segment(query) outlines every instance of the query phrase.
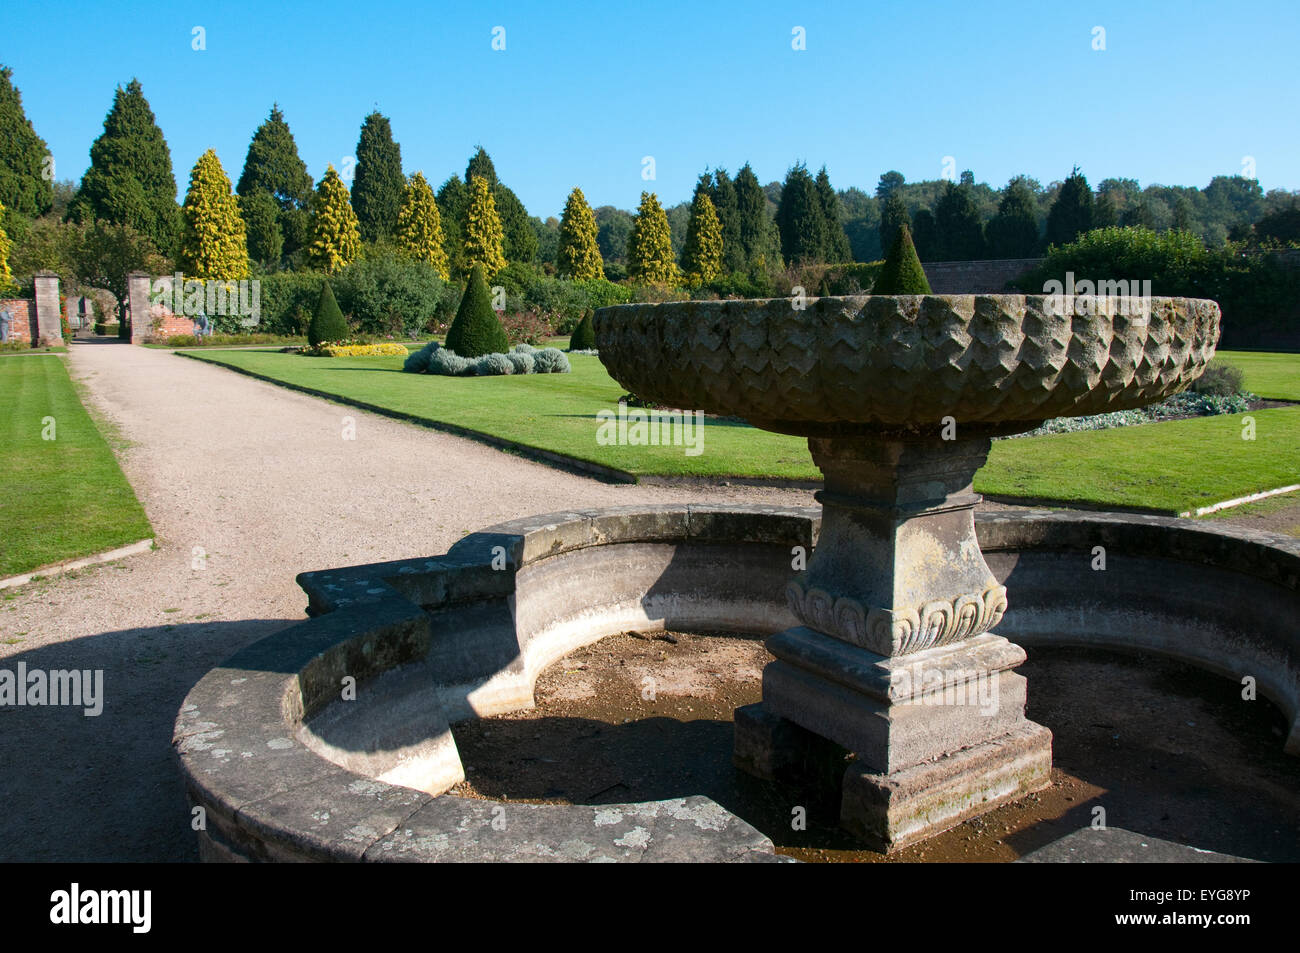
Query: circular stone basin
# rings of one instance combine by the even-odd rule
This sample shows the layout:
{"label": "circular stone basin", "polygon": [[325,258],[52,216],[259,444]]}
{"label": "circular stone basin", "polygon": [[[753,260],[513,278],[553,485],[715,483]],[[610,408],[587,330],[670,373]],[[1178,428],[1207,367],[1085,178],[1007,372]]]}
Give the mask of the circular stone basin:
{"label": "circular stone basin", "polygon": [[[761,701],[761,670],[773,658],[758,639],[723,633],[658,632],[616,634],[566,656],[546,669],[535,685],[536,707],[456,724],[452,727],[467,777],[454,793],[505,803],[603,804],[704,794],[769,835],[781,854],[812,862],[1011,861],[1090,825],[1095,807],[1103,806],[1110,824],[1162,840],[1265,861],[1300,862],[1300,842],[1286,835],[1300,826],[1300,762],[1280,751],[1287,725],[1276,707],[1244,700],[1235,682],[1153,654],[1037,645],[1021,670],[1035,686],[1029,716],[1052,731],[1054,764],[1051,786],[887,856],[864,845],[839,825],[840,781],[834,763],[789,783],[759,781],[733,768],[734,709]],[[795,807],[803,808],[804,826],[790,823]]]}
{"label": "circular stone basin", "polygon": [[1141,407],[1181,390],[1199,376],[1211,358],[1219,335],[1220,309],[1214,301],[1166,297],[1148,299],[1007,295],[862,296],[809,298],[806,309],[797,310],[795,298],[621,305],[597,310],[594,325],[600,358],[612,376],[637,396],[672,406],[740,417],[763,429],[800,435],[836,434],[853,428],[904,429],[938,425],[946,415],[966,424],[1026,424],[1029,430],[1041,420]]}
{"label": "circular stone basin", "polygon": [[[817,508],[642,506],[554,514],[506,523],[463,539],[445,555],[302,574],[312,618],[250,645],[204,677],[186,697],[175,726],[174,743],[191,802],[206,809],[207,828],[198,835],[205,860],[774,860],[772,841],[707,796],[605,805],[509,804],[505,828],[494,826],[501,804],[446,794],[465,777],[450,724],[532,707],[536,680],[547,667],[575,650],[630,629],[775,634],[794,623],[782,593],[792,546],[815,547],[822,525]],[[1300,604],[1300,540],[1164,518],[1112,514],[997,512],[977,514],[975,530],[996,578],[1018,594],[996,631],[1019,643],[1129,649],[1167,656],[1252,685],[1282,711],[1289,727],[1277,744],[1300,755],[1300,634],[1293,623]],[[1093,547],[1106,547],[1107,570],[1092,572]],[[340,697],[347,678],[355,679],[355,701]]]}

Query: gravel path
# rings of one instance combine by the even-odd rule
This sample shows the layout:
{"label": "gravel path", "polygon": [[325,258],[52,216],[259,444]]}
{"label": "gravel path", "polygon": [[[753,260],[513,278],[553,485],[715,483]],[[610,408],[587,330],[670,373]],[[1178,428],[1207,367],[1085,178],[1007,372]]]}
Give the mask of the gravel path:
{"label": "gravel path", "polygon": [[[303,618],[305,598],[294,582],[295,573],[308,569],[440,553],[468,532],[518,516],[576,507],[679,501],[812,503],[809,491],[743,487],[648,487],[609,485],[546,467],[479,444],[314,398],[159,350],[117,344],[77,342],[68,355],[71,373],[88,391],[87,405],[128,443],[121,462],[156,531],[157,551],[13,590],[0,605],[0,669],[103,669],[105,702],[101,716],[85,717],[80,709],[0,707],[0,860],[196,860],[183,791],[169,752],[172,722],[185,693],[206,671],[244,644]],[[350,418],[356,438],[343,439]]]}

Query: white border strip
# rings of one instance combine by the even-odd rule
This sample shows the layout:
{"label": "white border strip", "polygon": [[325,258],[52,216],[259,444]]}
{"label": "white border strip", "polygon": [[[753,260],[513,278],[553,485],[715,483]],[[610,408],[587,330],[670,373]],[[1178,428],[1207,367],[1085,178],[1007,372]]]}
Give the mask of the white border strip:
{"label": "white border strip", "polygon": [[145,538],[134,543],[87,557],[77,559],[34,570],[32,572],[0,579],[0,589],[23,585],[38,576],[43,577],[55,575],[97,564],[149,551],[154,543],[154,538]]}
{"label": "white border strip", "polygon": [[1191,511],[1180,513],[1180,517],[1185,518],[1194,516],[1199,517],[1224,509],[1254,502],[1273,496],[1300,490],[1300,484],[1294,484],[1278,488],[1260,492],[1246,496],[1225,501]]}

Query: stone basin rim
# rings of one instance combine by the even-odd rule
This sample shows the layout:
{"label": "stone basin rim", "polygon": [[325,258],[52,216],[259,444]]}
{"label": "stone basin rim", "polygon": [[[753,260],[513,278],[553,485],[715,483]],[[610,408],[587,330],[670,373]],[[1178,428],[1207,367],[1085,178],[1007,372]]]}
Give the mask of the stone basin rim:
{"label": "stone basin rim", "polygon": [[[1217,302],[1196,298],[970,294],[895,296],[856,295],[810,298],[801,309],[792,298],[743,299],[615,305],[597,310],[594,320],[598,356],[612,377],[639,397],[662,404],[739,417],[780,432],[807,435],[857,425],[871,431],[934,425],[949,416],[960,424],[1002,424],[1087,415],[1144,406],[1181,391],[1200,376],[1214,355],[1222,317]],[[1097,314],[1096,302],[1119,306]]]}
{"label": "stone basin rim", "polygon": [[[386,625],[391,633],[420,624],[427,613],[389,582],[432,572],[481,587],[481,598],[506,598],[498,589],[504,573],[490,571],[491,547],[506,544],[512,568],[539,567],[606,546],[724,541],[740,532],[788,560],[788,543],[818,528],[817,509],[668,505],[556,513],[499,524],[465,539],[444,557],[405,560],[305,574],[301,583],[324,600],[319,616],[257,641],[208,673],[190,693],[177,720],[174,743],[192,800],[208,808],[209,825],[223,826],[277,859],[358,860],[507,859],[498,847],[456,834],[461,820],[487,831],[493,802],[470,802],[445,795],[433,797],[345,770],[323,760],[294,737],[291,723],[302,714],[298,673],[339,647],[345,615],[356,620],[353,642],[361,642]],[[1066,606],[1036,605],[1032,592],[1053,593],[1063,574],[1079,575],[1073,559],[1089,560],[1091,545],[1104,542],[1114,556],[1163,557],[1193,573],[1209,571],[1266,585],[1275,595],[1274,614],[1297,605],[1300,588],[1300,541],[1253,531],[1161,517],[1087,513],[983,512],[976,518],[985,552],[1014,572],[1018,559],[1040,564],[1010,610],[1030,613],[1017,623],[1011,614],[1009,637],[1038,645],[1058,641],[1050,631],[1070,618],[1089,619],[1088,600]],[[1272,678],[1271,696],[1293,723],[1287,750],[1300,756],[1300,648],[1295,635],[1244,621],[1234,644],[1211,639],[1194,646],[1182,630],[1169,632],[1163,644],[1134,646],[1229,674],[1241,671],[1235,657],[1248,650],[1254,660],[1248,670]],[[744,860],[773,859],[761,838],[739,826],[726,835],[692,825],[693,851],[718,837],[717,857]],[[529,806],[535,820],[520,825],[520,836],[535,836],[552,822],[588,829],[599,806]],[[1148,593],[1139,579],[1113,570],[1088,577],[1119,586],[1132,602],[1110,608],[1144,612]],[[323,828],[301,804],[316,796],[338,797],[335,814],[354,825],[346,830]],[[725,813],[701,799],[689,810],[731,825]],[[1115,647],[1139,632],[1129,629],[1112,639],[1060,642]],[[648,805],[607,805],[629,813],[683,809]],[[241,859],[209,846],[206,859]],[[1239,609],[1248,616],[1262,608],[1243,601]],[[223,746],[233,771],[215,757]],[[257,755],[240,762],[241,749]]]}
{"label": "stone basin rim", "polygon": [[[1099,300],[1167,302],[1172,301],[1196,301],[1213,300],[1183,295],[1139,295],[1065,294],[1009,292],[933,293],[925,294],[879,295],[864,293],[832,295],[806,295],[805,300],[810,303],[822,301],[859,301],[873,298],[906,300],[929,299],[951,300],[962,299],[999,299],[1081,301]],[[597,314],[603,311],[664,308],[684,305],[703,306],[728,306],[767,305],[774,301],[792,301],[796,296],[775,296],[763,298],[681,299],[658,302],[633,302],[603,306],[595,310]]]}

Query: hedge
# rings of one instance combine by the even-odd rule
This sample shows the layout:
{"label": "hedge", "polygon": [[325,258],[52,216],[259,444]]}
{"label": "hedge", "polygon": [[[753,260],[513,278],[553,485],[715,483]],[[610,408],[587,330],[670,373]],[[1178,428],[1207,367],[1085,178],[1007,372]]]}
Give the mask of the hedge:
{"label": "hedge", "polygon": [[1224,247],[1208,248],[1196,235],[1177,231],[1158,233],[1144,227],[1094,229],[1069,245],[1050,247],[1043,264],[1015,280],[1011,285],[1027,293],[1042,294],[1047,280],[1065,281],[1067,272],[1073,272],[1075,282],[1109,280],[1150,281],[1152,295],[1206,298],[1218,301],[1223,313],[1220,347],[1300,347],[1300,252],[1228,242]]}

